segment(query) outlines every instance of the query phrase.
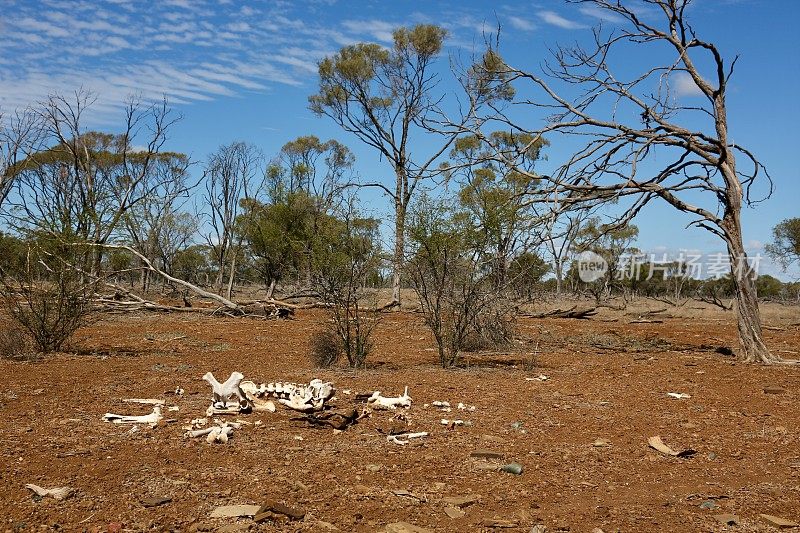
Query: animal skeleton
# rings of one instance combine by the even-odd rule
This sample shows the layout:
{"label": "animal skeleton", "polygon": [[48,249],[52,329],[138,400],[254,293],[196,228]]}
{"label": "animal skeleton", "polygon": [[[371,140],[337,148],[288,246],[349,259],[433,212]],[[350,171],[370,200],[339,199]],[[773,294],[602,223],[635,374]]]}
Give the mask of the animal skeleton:
{"label": "animal skeleton", "polygon": [[375,391],[370,398],[368,398],[367,403],[374,408],[379,409],[386,409],[395,410],[398,406],[406,408],[410,408],[413,399],[408,394],[408,387],[406,386],[403,395],[396,397],[382,397],[380,391]]}
{"label": "animal skeleton", "polygon": [[217,407],[226,408],[226,401],[232,396],[238,397],[240,406],[245,407],[249,403],[244,392],[240,386],[243,379],[244,375],[239,372],[232,372],[229,378],[223,383],[219,383],[212,373],[209,372],[204,375],[202,379],[208,382],[212,387],[213,392],[212,401],[212,406]]}
{"label": "animal skeleton", "polygon": [[110,413],[103,414],[102,420],[118,424],[148,424],[154,428],[163,417],[161,411],[161,406],[157,405],[153,409],[152,414],[139,416],[127,415],[122,415]]}
{"label": "animal skeleton", "polygon": [[270,402],[259,402],[258,397],[274,397],[282,404],[299,411],[314,411],[321,410],[324,406],[325,402],[333,397],[336,391],[332,384],[318,379],[313,379],[307,384],[276,382],[258,385],[251,381],[241,382],[241,388],[256,411],[269,411],[274,412],[274,404]]}

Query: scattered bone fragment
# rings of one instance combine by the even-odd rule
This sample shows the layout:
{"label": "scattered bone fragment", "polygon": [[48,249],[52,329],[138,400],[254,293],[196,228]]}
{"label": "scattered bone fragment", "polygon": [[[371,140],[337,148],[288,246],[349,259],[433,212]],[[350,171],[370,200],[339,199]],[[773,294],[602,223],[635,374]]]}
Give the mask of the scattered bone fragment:
{"label": "scattered bone fragment", "polygon": [[410,408],[412,403],[412,399],[408,394],[408,387],[406,386],[403,395],[396,397],[385,397],[381,395],[380,391],[375,391],[367,401],[370,406],[377,409],[387,409],[394,410],[398,407]]}
{"label": "scattered bone fragment", "polygon": [[387,441],[395,444],[402,445],[408,444],[411,440],[428,436],[428,432],[418,432],[414,433],[410,433],[399,435],[391,435],[387,436]]}
{"label": "scattered bone fragment", "polygon": [[57,500],[63,500],[69,497],[72,493],[73,489],[69,487],[44,488],[34,484],[26,484],[25,487],[32,491],[41,497],[51,497]]}
{"label": "scattered bone fragment", "polygon": [[160,399],[146,398],[133,398],[129,399],[123,399],[122,401],[126,403],[135,403],[149,405],[158,405],[163,406],[165,403],[165,401]]}
{"label": "scattered bone fragment", "polygon": [[161,411],[161,406],[157,405],[153,409],[152,413],[148,415],[135,416],[133,415],[122,415],[111,413],[107,413],[103,415],[102,420],[115,423],[116,424],[147,424],[154,428],[163,417]]}
{"label": "scattered bone fragment", "polygon": [[649,446],[663,454],[673,456],[677,456],[679,452],[677,452],[665,444],[663,442],[660,436],[653,436],[648,439]]}
{"label": "scattered bone fragment", "polygon": [[675,399],[690,399],[691,395],[684,393],[669,392],[668,394],[666,395]]}
{"label": "scattered bone fragment", "polygon": [[206,441],[211,444],[217,443],[221,443],[223,444],[228,442],[229,438],[232,434],[234,428],[229,426],[219,426],[212,428],[206,437]]}
{"label": "scattered bone fragment", "polygon": [[697,453],[696,450],[689,448],[679,452],[676,451],[664,444],[660,436],[648,437],[648,442],[649,446],[663,454],[683,458],[688,458],[693,456]]}
{"label": "scattered bone fragment", "polygon": [[238,415],[243,412],[241,404],[222,404],[219,406],[212,405],[208,407],[205,413],[207,417],[223,415]]}

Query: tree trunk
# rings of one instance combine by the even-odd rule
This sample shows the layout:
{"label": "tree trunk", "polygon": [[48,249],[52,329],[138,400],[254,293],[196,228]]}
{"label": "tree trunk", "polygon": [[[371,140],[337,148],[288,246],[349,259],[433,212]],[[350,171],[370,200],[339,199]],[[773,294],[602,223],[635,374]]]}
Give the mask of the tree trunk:
{"label": "tree trunk", "polygon": [[395,237],[393,258],[392,303],[398,307],[400,306],[401,302],[400,290],[401,286],[401,274],[404,263],[404,245],[405,233],[406,205],[404,201],[405,195],[405,177],[404,170],[399,169],[396,171],[397,183],[397,193],[395,197]]}
{"label": "tree trunk", "polygon": [[738,223],[737,216],[728,232],[728,240],[727,244],[730,257],[732,277],[737,305],[737,321],[741,352],[738,358],[744,362],[769,364],[779,362],[781,358],[772,354],[763,341],[760,313],[755,282],[755,273],[749,265],[742,241],[741,232]]}
{"label": "tree trunk", "polygon": [[563,274],[563,264],[561,259],[556,259],[555,264],[556,289],[556,295],[560,296],[562,292]]}
{"label": "tree trunk", "polygon": [[236,253],[234,253],[233,256],[230,267],[230,271],[228,283],[226,293],[226,297],[229,301],[231,299],[236,269]]}

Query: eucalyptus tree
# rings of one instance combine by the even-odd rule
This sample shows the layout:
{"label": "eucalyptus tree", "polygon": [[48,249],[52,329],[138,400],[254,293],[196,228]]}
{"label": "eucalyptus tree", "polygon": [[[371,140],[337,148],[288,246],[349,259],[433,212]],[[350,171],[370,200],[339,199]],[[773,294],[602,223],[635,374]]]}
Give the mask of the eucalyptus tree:
{"label": "eucalyptus tree", "polygon": [[[433,64],[441,52],[447,32],[443,28],[427,23],[394,30],[392,48],[387,48],[375,43],[363,43],[347,46],[319,63],[319,92],[309,97],[310,108],[317,114],[330,117],[342,128],[376,151],[391,165],[394,176],[394,187],[378,182],[363,184],[379,188],[392,199],[394,209],[393,304],[400,304],[401,271],[403,266],[407,210],[420,183],[440,173],[437,162],[455,139],[456,132],[445,132],[441,135],[432,131],[431,122],[440,118],[439,104],[442,97],[437,86],[439,80]],[[420,148],[431,144],[420,142],[420,138],[427,135],[436,138],[434,146],[426,151]]]}

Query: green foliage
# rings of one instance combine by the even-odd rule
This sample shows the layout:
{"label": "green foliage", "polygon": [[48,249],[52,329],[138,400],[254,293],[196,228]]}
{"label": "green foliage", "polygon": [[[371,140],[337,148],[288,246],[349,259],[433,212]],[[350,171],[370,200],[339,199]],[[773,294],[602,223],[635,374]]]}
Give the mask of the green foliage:
{"label": "green foliage", "polygon": [[[485,264],[491,265],[491,272],[498,288],[506,284],[508,266],[514,255],[526,247],[526,241],[540,220],[528,199],[537,189],[540,180],[534,171],[534,166],[541,156],[541,149],[549,143],[541,137],[497,131],[484,138],[473,135],[458,138],[450,154],[460,169],[450,178],[458,180],[461,186],[458,198],[463,215],[472,219],[469,236],[474,240],[473,246],[482,256]],[[519,166],[513,169],[492,156],[498,152],[507,153],[507,159],[519,161]]]}
{"label": "green foliage", "polygon": [[0,275],[5,276],[18,276],[23,272],[27,257],[28,247],[24,241],[14,236],[0,232]]}
{"label": "green foliage", "polygon": [[781,222],[773,228],[773,234],[774,242],[766,245],[766,250],[768,254],[786,270],[792,264],[800,261],[800,218],[790,218]]}
{"label": "green foliage", "polygon": [[509,82],[512,74],[511,70],[497,50],[490,48],[467,71],[464,83],[469,93],[479,102],[504,101],[511,101],[517,92]]}
{"label": "green foliage", "polygon": [[[470,236],[476,231],[467,215],[453,208],[436,204],[429,198],[423,198],[413,211],[409,226],[409,236],[416,249],[407,264],[412,284],[418,296],[426,325],[431,329],[438,348],[440,364],[446,368],[457,366],[461,352],[471,345],[483,345],[485,341],[495,344],[503,340],[507,341],[511,331],[509,307],[505,305],[506,300],[491,278],[485,275],[479,267],[481,255]],[[502,333],[503,339],[498,339],[496,333]]]}
{"label": "green foliage", "polygon": [[514,257],[510,265],[509,274],[511,286],[519,296],[525,297],[529,300],[533,298],[534,292],[540,285],[543,277],[551,271],[552,266],[534,251],[526,251]]}
{"label": "green foliage", "polygon": [[[378,243],[378,223],[375,219],[358,218],[352,205],[348,205],[347,209],[337,217],[329,216],[324,219],[315,238],[313,248],[312,277],[314,287],[323,300],[333,305],[330,309],[331,326],[326,334],[335,336],[339,341],[339,349],[346,357],[350,366],[354,368],[363,367],[372,348],[371,336],[380,316],[377,310],[377,293],[368,291],[368,285],[373,274],[380,266],[380,249]],[[326,351],[325,339],[321,336],[313,347],[312,356],[320,360],[325,353],[333,355],[329,345]]]}
{"label": "green foliage", "polygon": [[776,298],[782,295],[784,289],[784,285],[781,281],[774,277],[769,275],[759,275],[755,281],[756,288],[759,298]]}
{"label": "green foliage", "polygon": [[208,285],[213,271],[211,264],[211,257],[208,245],[198,245],[189,246],[176,252],[172,265],[172,274],[176,277],[197,285]]}

